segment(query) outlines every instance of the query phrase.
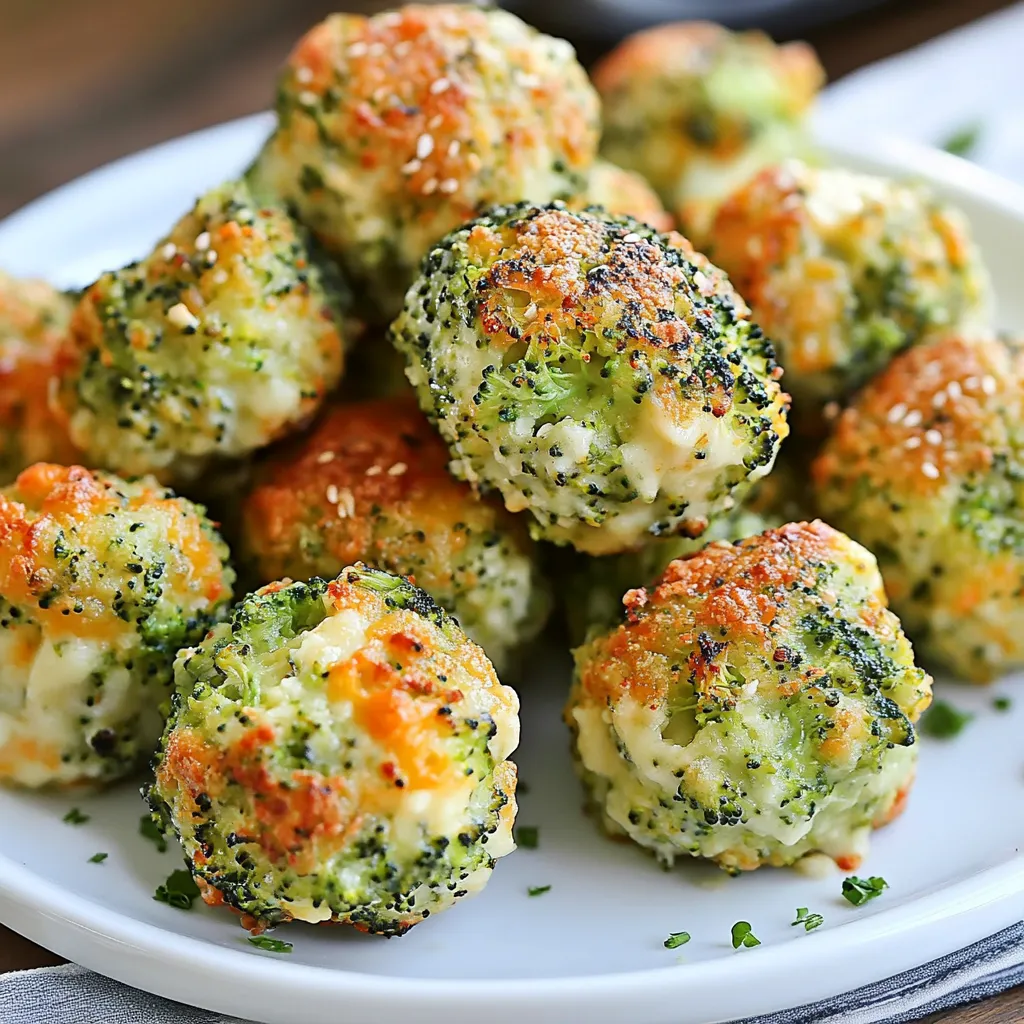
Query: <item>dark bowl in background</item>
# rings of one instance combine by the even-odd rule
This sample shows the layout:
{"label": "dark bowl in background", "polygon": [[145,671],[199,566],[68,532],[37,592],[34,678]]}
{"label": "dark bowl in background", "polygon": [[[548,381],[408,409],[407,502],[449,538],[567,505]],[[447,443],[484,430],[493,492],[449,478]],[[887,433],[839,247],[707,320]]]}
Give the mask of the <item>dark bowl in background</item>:
{"label": "dark bowl in background", "polygon": [[886,0],[502,0],[501,4],[541,29],[587,45],[588,49],[607,46],[630,32],[662,22],[697,19],[711,20],[734,28],[757,27],[781,37],[789,37],[813,27],[886,2]]}

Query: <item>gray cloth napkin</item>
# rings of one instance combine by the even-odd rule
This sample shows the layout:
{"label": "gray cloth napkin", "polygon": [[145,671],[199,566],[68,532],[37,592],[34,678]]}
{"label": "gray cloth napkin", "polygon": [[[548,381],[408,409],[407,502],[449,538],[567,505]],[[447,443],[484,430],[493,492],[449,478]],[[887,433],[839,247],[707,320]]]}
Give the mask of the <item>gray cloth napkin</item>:
{"label": "gray cloth napkin", "polygon": [[[1024,982],[1024,923],[1020,923],[969,947],[924,966],[842,996],[769,1015],[750,1018],[734,1024],[899,1024],[919,1020],[928,1014],[977,1001]],[[192,1008],[141,992],[73,965],[11,973],[0,977],[0,1023],[5,1024],[243,1024],[234,1018]],[[346,1024],[339,1008],[338,1024]]]}

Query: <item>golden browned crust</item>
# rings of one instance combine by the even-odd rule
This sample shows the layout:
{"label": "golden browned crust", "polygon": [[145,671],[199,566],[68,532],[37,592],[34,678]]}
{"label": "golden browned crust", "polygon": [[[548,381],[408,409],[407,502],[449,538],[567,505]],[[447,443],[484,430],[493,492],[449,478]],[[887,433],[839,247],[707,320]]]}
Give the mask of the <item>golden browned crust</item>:
{"label": "golden browned crust", "polygon": [[989,339],[951,336],[911,349],[899,356],[861,392],[854,404],[841,414],[828,443],[812,468],[817,487],[847,487],[862,478],[875,488],[894,486],[903,493],[927,496],[945,487],[949,478],[986,472],[992,467],[995,445],[1005,438],[1005,427],[995,410],[1008,404],[1022,414],[1019,381],[1024,378],[1024,351]]}
{"label": "golden browned crust", "polygon": [[[497,528],[514,529],[512,519],[492,502],[478,499],[469,485],[455,480],[447,471],[448,450],[409,396],[331,407],[308,435],[280,449],[264,463],[243,508],[244,545],[263,579],[302,578],[322,574],[328,562],[340,567],[361,561],[414,575],[417,584],[430,592],[449,592],[469,536]],[[311,533],[317,537],[317,551],[302,544],[303,535]]]}

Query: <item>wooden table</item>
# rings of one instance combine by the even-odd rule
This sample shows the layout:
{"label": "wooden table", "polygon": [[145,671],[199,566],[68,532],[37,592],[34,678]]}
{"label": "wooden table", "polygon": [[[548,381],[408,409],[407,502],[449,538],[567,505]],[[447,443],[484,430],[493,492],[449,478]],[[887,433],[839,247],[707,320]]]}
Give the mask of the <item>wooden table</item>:
{"label": "wooden table", "polygon": [[[303,30],[332,9],[381,7],[385,4],[317,0],[176,0],[172,5],[160,0],[0,0],[0,217],[54,187],[112,159],[168,138],[268,107],[276,69]],[[832,79],[870,62],[900,51],[1007,4],[1006,0],[894,0],[884,7],[843,21],[810,34]],[[1018,1024],[1024,1020],[1024,987],[976,1006],[932,1017],[928,1024]],[[60,959],[0,926],[0,972],[57,964]]]}

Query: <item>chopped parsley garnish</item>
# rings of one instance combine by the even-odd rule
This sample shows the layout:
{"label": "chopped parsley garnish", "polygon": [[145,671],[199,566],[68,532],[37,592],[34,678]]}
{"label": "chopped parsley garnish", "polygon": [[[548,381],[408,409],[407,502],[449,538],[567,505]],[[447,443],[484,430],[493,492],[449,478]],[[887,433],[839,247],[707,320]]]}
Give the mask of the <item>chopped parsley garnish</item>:
{"label": "chopped parsley garnish", "polygon": [[552,886],[550,885],[545,885],[541,886],[537,886],[529,887],[527,891],[529,896],[538,896],[546,893],[551,890]]}
{"label": "chopped parsley garnish", "polygon": [[162,853],[167,851],[168,845],[166,839],[153,819],[150,815],[143,815],[140,820],[139,827],[139,834],[145,838],[150,840],[156,845],[158,852]]}
{"label": "chopped parsley garnish", "polygon": [[961,711],[944,701],[935,702],[925,714],[921,720],[921,730],[927,735],[935,738],[948,739],[957,736],[962,730],[974,717],[973,713]]}
{"label": "chopped parsley garnish", "polygon": [[98,852],[89,858],[89,863],[101,863],[107,859],[109,855],[105,852]]}
{"label": "chopped parsley garnish", "polygon": [[958,156],[965,157],[975,149],[981,134],[981,126],[977,123],[963,126],[963,127],[954,133],[943,143],[942,148],[947,152]]}
{"label": "chopped parsley garnish", "polygon": [[675,949],[689,942],[691,937],[688,932],[683,931],[675,933],[670,933],[668,937],[664,940],[664,947],[670,949]]}
{"label": "chopped parsley garnish", "polygon": [[65,814],[62,820],[65,823],[76,825],[82,824],[90,820],[90,816],[80,811],[77,807],[73,807]]}
{"label": "chopped parsley garnish", "polygon": [[876,876],[865,879],[855,876],[851,876],[843,880],[842,887],[842,896],[850,903],[855,906],[859,906],[881,895],[882,891],[888,888],[888,884],[884,878]]}
{"label": "chopped parsley garnish", "polygon": [[292,952],[293,944],[289,942],[261,935],[255,936],[251,935],[247,937],[250,944],[266,951],[282,953],[288,953]]}
{"label": "chopped parsley garnish", "polygon": [[514,830],[514,838],[517,845],[525,849],[534,849],[538,848],[539,830],[536,826],[516,826]]}
{"label": "chopped parsley garnish", "polygon": [[750,948],[760,945],[760,942],[753,933],[749,922],[743,921],[739,921],[733,925],[731,931],[732,945],[735,950],[741,947]]}
{"label": "chopped parsley garnish", "polygon": [[190,872],[186,869],[179,869],[172,872],[163,884],[157,887],[153,898],[158,901],[163,902],[182,910],[190,910],[193,902],[201,894]]}
{"label": "chopped parsley garnish", "polygon": [[824,923],[824,919],[822,915],[815,913],[810,913],[808,908],[798,908],[796,912],[796,919],[790,924],[793,926],[803,925],[807,932],[813,931]]}
{"label": "chopped parsley garnish", "polygon": [[1004,696],[993,698],[992,705],[994,709],[1000,712],[1005,712],[1010,710],[1012,706],[1011,698]]}

